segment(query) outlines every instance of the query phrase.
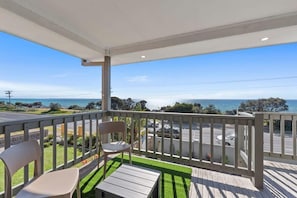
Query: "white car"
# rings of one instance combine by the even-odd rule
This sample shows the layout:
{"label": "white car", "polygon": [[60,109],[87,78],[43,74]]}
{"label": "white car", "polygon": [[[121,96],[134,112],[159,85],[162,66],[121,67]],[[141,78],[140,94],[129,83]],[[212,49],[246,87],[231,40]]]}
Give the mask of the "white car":
{"label": "white car", "polygon": [[[232,134],[226,134],[225,139],[225,145],[230,146],[234,146],[235,144],[235,133],[230,133]],[[216,138],[216,140],[218,144],[222,144],[222,135],[218,135]]]}
{"label": "white car", "polygon": [[154,128],[158,128],[159,126],[159,122],[156,121],[154,125],[154,121],[149,120],[147,124],[148,127],[152,128],[156,127]]}

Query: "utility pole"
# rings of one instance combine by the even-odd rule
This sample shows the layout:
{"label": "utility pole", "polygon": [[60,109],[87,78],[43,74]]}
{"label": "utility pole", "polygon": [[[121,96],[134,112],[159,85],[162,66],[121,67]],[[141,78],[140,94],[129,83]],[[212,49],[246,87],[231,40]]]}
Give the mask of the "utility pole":
{"label": "utility pole", "polygon": [[5,94],[8,95],[9,101],[8,105],[9,104],[11,104],[11,99],[12,95],[11,97],[12,91],[11,90],[7,90],[6,92],[5,90]]}

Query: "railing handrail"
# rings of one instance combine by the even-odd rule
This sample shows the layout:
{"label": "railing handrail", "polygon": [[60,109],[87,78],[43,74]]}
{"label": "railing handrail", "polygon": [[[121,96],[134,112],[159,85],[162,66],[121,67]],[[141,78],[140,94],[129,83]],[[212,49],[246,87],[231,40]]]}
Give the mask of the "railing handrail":
{"label": "railing handrail", "polygon": [[[0,122],[0,134],[3,134],[4,132],[4,126],[23,125],[21,124],[28,123],[40,122],[52,120],[66,119],[86,116],[99,114],[103,114],[105,112],[101,111],[95,111],[93,112],[89,112],[77,113],[65,115],[47,116],[42,116],[38,118],[33,118],[18,120],[14,120],[10,121]],[[32,128],[34,128],[33,126]]]}
{"label": "railing handrail", "polygon": [[3,122],[0,122],[0,126],[16,124],[23,123],[24,121],[28,122],[28,121],[32,122],[48,120],[54,119],[65,118],[69,118],[79,116],[94,114],[102,113],[105,111],[92,111],[88,112],[83,112],[70,114],[58,115],[50,115],[52,116],[44,115],[40,115],[40,117],[36,118],[31,118],[16,120],[7,121]]}
{"label": "railing handrail", "polygon": [[[163,115],[180,116],[200,117],[220,118],[226,118],[239,117],[238,115],[234,115],[216,114],[210,114],[192,113],[187,113],[169,112],[164,112],[160,111],[156,112],[148,111],[137,111],[119,110],[109,110],[107,113],[109,114],[113,112],[116,113],[136,114],[145,115],[156,115],[154,114]],[[247,116],[240,116],[239,120],[240,119],[248,119],[252,116],[245,115]]]}
{"label": "railing handrail", "polygon": [[[190,113],[156,112],[131,111],[117,110],[109,111],[99,111],[79,113],[68,115],[50,116],[46,116],[38,118],[4,122],[0,123],[0,134],[8,135],[4,140],[9,141],[10,132],[24,130],[24,139],[28,138],[29,129],[40,128],[40,131],[44,131],[41,128],[48,126],[53,126],[53,132],[56,136],[58,125],[60,129],[60,124],[65,124],[65,130],[68,131],[67,123],[74,123],[75,127],[77,121],[88,120],[96,120],[96,125],[93,129],[91,123],[88,130],[82,121],[83,141],[85,136],[86,130],[97,131],[92,133],[96,136],[98,142],[98,131],[97,126],[100,119],[106,120],[106,116],[123,118],[125,120],[130,119],[130,136],[134,146],[134,152],[136,153],[184,164],[193,165],[198,167],[209,168],[215,170],[220,170],[225,172],[234,173],[254,177],[255,175],[255,170],[252,166],[258,162],[251,162],[252,158],[251,153],[257,151],[256,146],[260,146],[251,143],[252,139],[255,135],[252,129],[256,123],[256,119],[254,115],[247,114],[235,115],[202,114]],[[222,133],[222,147],[221,151],[222,159],[222,164],[214,163],[213,157],[210,158],[210,162],[205,162],[204,155],[201,151],[204,147],[202,132],[206,130],[205,127],[209,129],[210,138],[209,147],[209,154],[213,156],[218,148],[214,141],[215,138],[214,131],[221,127]],[[225,163],[225,157],[227,152],[231,150],[225,146],[225,138],[227,135],[227,128],[230,129],[229,124],[233,126],[236,136],[234,148],[232,151],[234,156],[234,166]],[[165,123],[170,126],[172,135],[173,125],[179,126],[180,135],[180,139],[174,141],[171,135],[169,143],[170,147],[170,153],[165,152],[164,144],[168,142],[164,137],[164,127]],[[247,162],[247,168],[242,168],[239,164],[240,154],[243,148],[242,144],[244,141],[248,143],[249,150],[246,150]],[[155,121],[161,121],[159,128],[163,128],[160,138],[155,126],[152,133],[148,134],[147,122],[151,119]],[[145,150],[140,150],[141,144],[140,140],[141,134],[141,130],[145,130],[144,137],[147,143]],[[82,160],[91,155],[86,153],[83,145],[82,156],[79,161],[74,160],[73,164]],[[244,140],[242,130],[246,130],[240,126],[246,126],[248,139]],[[152,140],[153,149],[149,151],[148,147],[149,134]],[[183,138],[183,130],[188,131],[188,140]],[[198,141],[191,136],[199,131]],[[67,157],[65,153],[64,166],[68,166]],[[191,156],[199,149],[198,157]],[[175,147],[180,151],[174,150],[173,146],[174,142],[178,142]],[[140,120],[146,121],[146,125],[140,124]],[[189,152],[188,157],[182,155],[185,152]],[[66,135],[64,134],[64,141],[68,141]],[[63,152],[67,152],[66,146]],[[56,139],[53,144],[56,146]],[[9,143],[5,147],[11,146]],[[242,136],[241,140],[238,135]],[[186,124],[186,128],[182,127]],[[160,150],[156,150],[158,146]],[[74,133],[77,133],[76,128]],[[242,143],[239,143],[239,138]],[[40,142],[43,146],[43,141]],[[172,152],[179,152],[178,154]]]}

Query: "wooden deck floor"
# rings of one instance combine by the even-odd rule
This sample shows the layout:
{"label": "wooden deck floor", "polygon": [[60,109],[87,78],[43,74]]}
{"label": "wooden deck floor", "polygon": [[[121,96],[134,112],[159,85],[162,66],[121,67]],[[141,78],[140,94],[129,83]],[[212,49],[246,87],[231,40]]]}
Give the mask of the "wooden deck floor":
{"label": "wooden deck floor", "polygon": [[266,159],[264,162],[264,187],[261,191],[254,187],[250,179],[248,178],[233,175],[202,169],[197,168],[193,168],[192,177],[192,181],[190,189],[189,198],[204,197],[226,197],[224,198],[234,197],[238,198],[245,197],[261,197],[265,198],[270,197],[290,198],[297,197],[297,165],[292,163],[271,161]]}

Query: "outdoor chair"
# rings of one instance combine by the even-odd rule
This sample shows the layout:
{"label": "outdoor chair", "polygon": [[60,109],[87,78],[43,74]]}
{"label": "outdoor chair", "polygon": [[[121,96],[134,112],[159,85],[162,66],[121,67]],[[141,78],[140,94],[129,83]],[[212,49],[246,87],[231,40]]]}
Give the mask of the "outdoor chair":
{"label": "outdoor chair", "polygon": [[5,198],[11,198],[13,194],[12,189],[12,176],[20,169],[24,167],[30,163],[34,161],[34,175],[32,179],[28,183],[24,184],[24,186],[18,193],[15,197],[26,197],[30,198],[39,197],[72,197],[72,196],[76,188],[77,192],[77,197],[81,198],[80,197],[79,180],[79,168],[71,168],[49,172],[50,173],[41,174],[41,148],[36,140],[31,140],[29,141],[23,142],[16,145],[12,146],[5,150],[0,154],[0,158],[4,163],[6,172],[5,177]]}
{"label": "outdoor chair", "polygon": [[[106,172],[106,168],[107,158],[109,154],[122,153],[122,157],[121,161],[123,164],[123,152],[129,152],[129,163],[132,164],[131,159],[131,145],[125,142],[126,138],[126,126],[125,122],[115,121],[106,121],[108,122],[103,122],[99,124],[100,140],[100,144],[103,152],[104,160],[104,177],[105,179]],[[108,140],[108,138],[106,138],[106,135],[111,134],[113,133],[117,133],[119,138],[121,134],[122,139],[118,141],[108,142],[104,142],[104,140]]]}

